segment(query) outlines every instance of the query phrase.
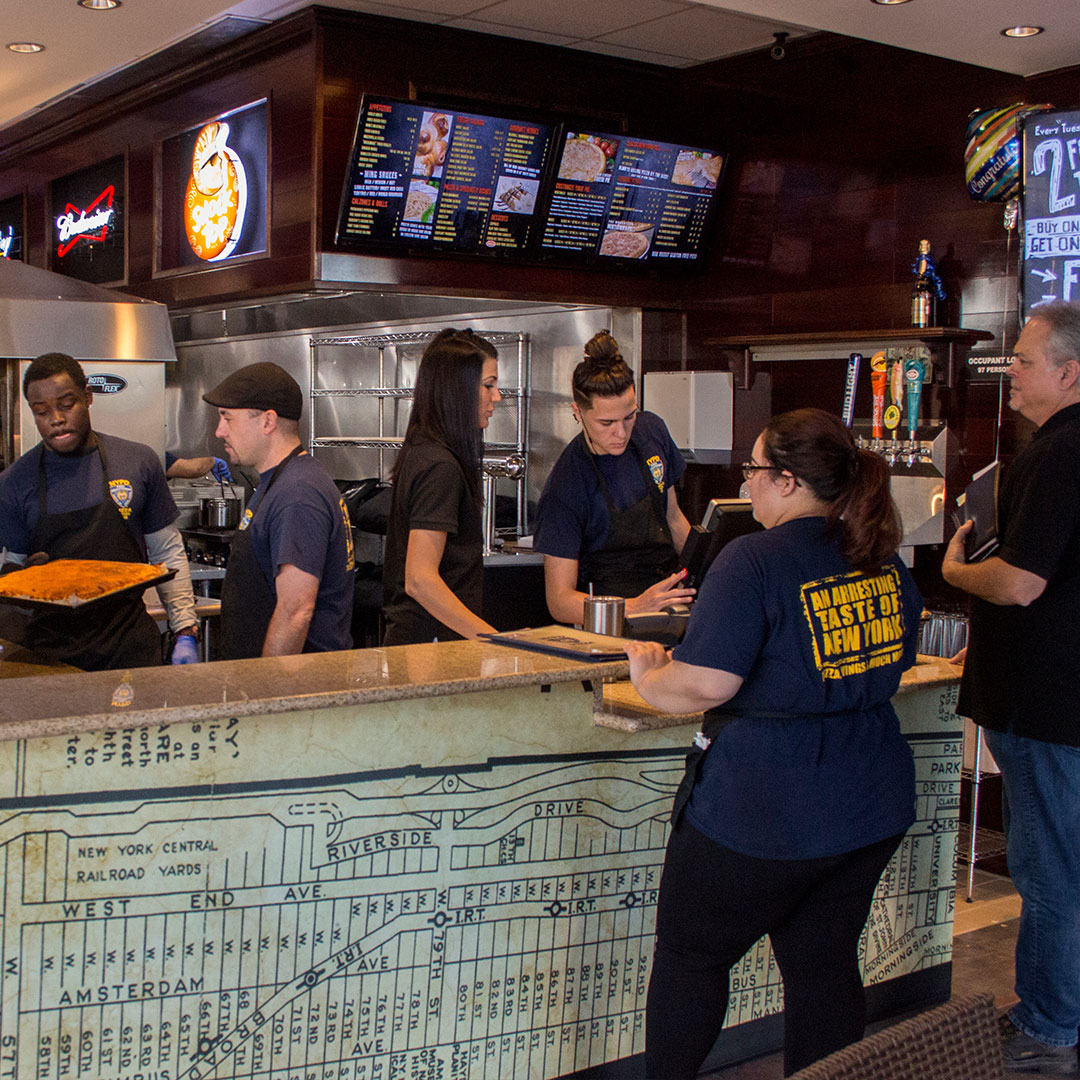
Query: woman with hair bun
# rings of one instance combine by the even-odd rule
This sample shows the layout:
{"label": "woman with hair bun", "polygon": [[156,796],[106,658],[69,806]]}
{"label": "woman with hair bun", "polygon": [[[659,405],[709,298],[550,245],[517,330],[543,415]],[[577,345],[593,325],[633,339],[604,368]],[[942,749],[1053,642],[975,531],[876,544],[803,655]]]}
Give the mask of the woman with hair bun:
{"label": "woman with hair bun", "polygon": [[678,792],[658,901],[656,946],[646,1012],[646,1075],[671,1080],[695,1076],[724,1023],[730,969],[760,937],[769,933],[784,987],[785,1076],[862,1037],[866,1012],[857,948],[880,876],[915,817],[914,762],[891,703],[903,671],[914,664],[922,599],[896,552],[902,534],[885,464],[877,454],[858,449],[840,419],[818,409],[803,409],[770,420],[743,468],[760,531],[736,539],[723,548],[706,575],[682,642],[670,655],[655,643],[627,643],[633,683],[645,701],[668,712],[706,712]]}
{"label": "woman with hair bun", "polygon": [[425,349],[419,367],[406,434],[390,475],[393,487],[383,568],[385,645],[409,644],[467,637],[496,632],[480,615],[483,588],[481,482],[482,435],[499,400],[496,347],[472,331],[449,328],[440,331]]}
{"label": "woman with hair bun", "polygon": [[591,587],[594,594],[626,597],[626,614],[659,610],[662,606],[691,600],[695,590],[679,587],[684,571],[677,571],[680,552],[691,529],[677,502],[675,487],[686,466],[661,417],[637,409],[633,372],[621,355],[616,340],[605,330],[590,339],[572,376],[573,414],[583,430],[563,451],[550,474],[538,506],[534,549],[544,554],[546,600],[552,616],[560,622],[582,624],[584,601]]}

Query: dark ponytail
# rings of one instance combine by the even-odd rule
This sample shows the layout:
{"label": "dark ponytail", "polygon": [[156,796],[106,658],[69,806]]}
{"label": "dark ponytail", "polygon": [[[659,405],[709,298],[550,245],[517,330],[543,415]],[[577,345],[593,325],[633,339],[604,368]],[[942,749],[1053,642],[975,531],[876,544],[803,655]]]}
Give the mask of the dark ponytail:
{"label": "dark ponytail", "polygon": [[587,410],[592,407],[594,397],[617,397],[634,386],[634,374],[621,355],[618,344],[608,331],[602,329],[585,344],[584,358],[575,368],[572,378],[573,399],[580,409]]}
{"label": "dark ponytail", "polygon": [[868,450],[857,448],[851,434],[838,417],[819,409],[800,409],[770,419],[763,433],[764,451],[770,464],[793,474],[819,499],[829,505],[827,519],[831,528],[841,532],[843,555],[858,569],[867,573],[876,570],[895,553],[902,537],[900,517],[890,492],[889,470],[881,456]]}

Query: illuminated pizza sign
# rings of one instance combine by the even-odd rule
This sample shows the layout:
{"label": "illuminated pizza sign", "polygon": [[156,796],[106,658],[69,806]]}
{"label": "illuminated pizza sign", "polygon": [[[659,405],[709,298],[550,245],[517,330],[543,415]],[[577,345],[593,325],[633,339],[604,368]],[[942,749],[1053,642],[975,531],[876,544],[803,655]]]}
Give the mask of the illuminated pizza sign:
{"label": "illuminated pizza sign", "polygon": [[67,176],[50,183],[51,230],[50,269],[94,283],[118,283],[125,279],[124,201],[126,169],[124,156],[120,156]]}
{"label": "illuminated pizza sign", "polygon": [[0,201],[0,258],[14,260],[23,260],[24,214],[24,200],[22,195]]}
{"label": "illuminated pizza sign", "polygon": [[162,144],[161,218],[162,222],[159,267],[163,271],[215,263],[266,251],[266,220],[267,102],[262,101],[205,122]]}

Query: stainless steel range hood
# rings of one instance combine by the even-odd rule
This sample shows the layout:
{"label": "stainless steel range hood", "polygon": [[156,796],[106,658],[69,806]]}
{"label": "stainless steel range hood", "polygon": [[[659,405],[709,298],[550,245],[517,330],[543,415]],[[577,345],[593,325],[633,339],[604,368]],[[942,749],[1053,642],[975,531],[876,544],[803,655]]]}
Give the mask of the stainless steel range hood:
{"label": "stainless steel range hood", "polygon": [[65,352],[80,360],[174,361],[176,357],[167,310],[164,305],[99,287],[15,261],[0,259],[0,358],[27,359],[48,352]]}
{"label": "stainless steel range hood", "polygon": [[[23,448],[19,434],[19,363],[50,351],[68,353],[81,362],[148,361],[157,365],[162,396],[164,388],[164,362],[177,360],[166,306],[110,290],[18,262],[0,259],[0,455],[5,468]],[[163,403],[156,435],[149,445],[157,446],[164,438]]]}

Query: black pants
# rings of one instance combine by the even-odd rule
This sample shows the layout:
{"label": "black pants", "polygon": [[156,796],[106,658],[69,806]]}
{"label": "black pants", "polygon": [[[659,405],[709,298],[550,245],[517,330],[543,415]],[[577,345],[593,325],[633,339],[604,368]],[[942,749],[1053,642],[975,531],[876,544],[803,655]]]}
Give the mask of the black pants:
{"label": "black pants", "polygon": [[721,1030],[728,1005],[730,969],[761,936],[769,934],[784,986],[785,1076],[862,1037],[865,1024],[865,1000],[856,951],[880,876],[902,838],[903,833],[849,853],[824,858],[787,861],[756,859],[728,850],[700,834],[683,819],[671,832],[658,899],[656,944],[646,1012],[646,1076],[659,1080],[694,1078]]}

